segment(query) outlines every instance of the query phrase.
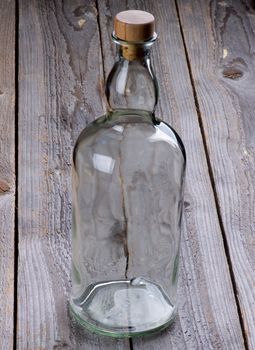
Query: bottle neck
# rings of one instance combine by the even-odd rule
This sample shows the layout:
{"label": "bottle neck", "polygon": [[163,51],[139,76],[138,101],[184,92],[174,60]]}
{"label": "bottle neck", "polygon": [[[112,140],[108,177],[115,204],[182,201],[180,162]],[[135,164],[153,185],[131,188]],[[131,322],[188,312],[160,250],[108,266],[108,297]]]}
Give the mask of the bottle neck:
{"label": "bottle neck", "polygon": [[149,41],[140,43],[130,43],[117,39],[113,36],[113,40],[115,41],[117,50],[116,61],[106,81],[106,95],[108,103],[108,109],[111,111],[122,109],[137,110],[142,110],[154,113],[158,98],[158,88],[157,81],[152,69],[150,55],[150,49],[156,38],[156,36]]}

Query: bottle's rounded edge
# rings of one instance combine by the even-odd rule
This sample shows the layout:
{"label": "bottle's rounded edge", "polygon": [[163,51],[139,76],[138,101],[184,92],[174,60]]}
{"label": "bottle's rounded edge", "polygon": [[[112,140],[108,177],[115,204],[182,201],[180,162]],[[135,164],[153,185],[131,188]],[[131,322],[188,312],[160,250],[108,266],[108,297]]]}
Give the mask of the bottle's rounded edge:
{"label": "bottle's rounded edge", "polygon": [[158,36],[156,32],[154,32],[152,36],[146,40],[133,41],[129,41],[124,39],[119,38],[117,34],[114,29],[114,31],[112,33],[112,39],[116,44],[124,46],[132,45],[139,46],[139,45],[142,46],[151,46],[156,40]]}
{"label": "bottle's rounded edge", "polygon": [[121,54],[124,58],[130,61],[131,61],[144,58],[145,54],[147,54],[149,49],[157,39],[157,35],[155,31],[152,36],[147,40],[142,40],[138,41],[138,40],[134,42],[122,39],[118,37],[115,31],[113,31],[112,35],[112,39],[117,46],[119,46]]}
{"label": "bottle's rounded edge", "polygon": [[157,333],[165,329],[171,325],[174,321],[176,317],[178,312],[178,308],[175,306],[175,307],[172,314],[168,321],[167,321],[163,324],[159,326],[145,331],[131,332],[118,332],[97,326],[94,324],[87,321],[80,317],[78,313],[77,313],[72,305],[71,299],[69,302],[69,307],[70,317],[71,317],[82,327],[93,333],[94,333],[112,338],[122,339],[125,338],[134,338],[144,336],[149,336]]}
{"label": "bottle's rounded edge", "polygon": [[184,159],[184,165],[186,168],[187,159],[186,154],[186,150],[183,142],[180,136],[176,130],[168,123],[161,118],[155,117],[155,121],[160,123],[161,122],[163,123],[171,129],[174,134],[176,138],[181,151]]}

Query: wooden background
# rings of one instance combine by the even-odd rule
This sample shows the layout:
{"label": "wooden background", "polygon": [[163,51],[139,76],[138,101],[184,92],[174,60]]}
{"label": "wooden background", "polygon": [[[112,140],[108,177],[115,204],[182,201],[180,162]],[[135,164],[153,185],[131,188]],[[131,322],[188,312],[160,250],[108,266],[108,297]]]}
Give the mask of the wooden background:
{"label": "wooden background", "polygon": [[[255,349],[255,113],[255,6],[253,0],[145,0],[62,0],[1,0],[0,5],[0,280],[0,349],[41,350],[61,349],[116,350],[130,349],[139,350],[228,349],[232,350]],[[74,143],[79,133],[87,124],[104,111],[103,83],[114,61],[114,49],[110,37],[113,26],[113,17],[117,12],[126,9],[143,9],[154,13],[159,38],[153,49],[154,66],[160,87],[160,99],[156,114],[175,127],[186,145],[188,163],[184,211],[179,292],[179,315],[171,327],[156,336],[131,340],[115,340],[91,334],[81,329],[69,319],[67,302],[70,285],[71,171],[71,154]]]}

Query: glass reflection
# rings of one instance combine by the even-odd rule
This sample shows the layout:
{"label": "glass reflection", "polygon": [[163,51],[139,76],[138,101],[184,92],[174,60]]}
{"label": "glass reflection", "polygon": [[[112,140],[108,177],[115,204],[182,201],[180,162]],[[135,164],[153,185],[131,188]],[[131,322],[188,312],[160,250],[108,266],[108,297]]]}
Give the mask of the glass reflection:
{"label": "glass reflection", "polygon": [[99,154],[98,153],[94,153],[93,156],[93,164],[94,168],[100,171],[105,173],[112,174],[114,168],[115,162],[116,161],[112,158],[108,156]]}
{"label": "glass reflection", "polygon": [[157,127],[154,134],[152,135],[148,138],[150,142],[164,141],[168,143],[176,148],[179,148],[178,142],[175,135],[168,126],[167,127],[164,123],[160,123],[160,127]]}

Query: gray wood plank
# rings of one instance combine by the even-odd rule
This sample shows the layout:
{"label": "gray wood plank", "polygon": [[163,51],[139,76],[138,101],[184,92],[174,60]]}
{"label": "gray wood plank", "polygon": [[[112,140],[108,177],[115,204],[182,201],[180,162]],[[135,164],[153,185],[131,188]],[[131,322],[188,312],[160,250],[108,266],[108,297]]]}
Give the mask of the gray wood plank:
{"label": "gray wood plank", "polygon": [[254,98],[255,92],[254,80],[255,76],[255,63],[254,59],[255,45],[255,20],[254,3],[250,1],[204,1],[200,0],[192,1],[178,0],[185,40],[188,52],[204,130],[206,143],[210,157],[217,196],[230,258],[236,286],[237,297],[240,304],[242,318],[249,348],[255,349],[255,249],[255,222],[254,218],[255,202],[255,123],[254,114],[255,102]]}
{"label": "gray wood plank", "polygon": [[174,126],[181,136],[186,146],[188,161],[184,219],[182,243],[182,256],[179,289],[179,316],[173,326],[157,336],[146,339],[133,339],[133,349],[140,349],[244,349],[244,344],[227,261],[213,193],[208,172],[207,164],[191,85],[174,1],[134,1],[130,0],[125,3],[110,1],[100,1],[99,6],[100,10],[99,15],[101,28],[105,69],[108,74],[113,62],[114,48],[111,44],[112,18],[118,11],[135,8],[148,10],[156,16],[156,27],[160,38],[154,49],[155,70],[160,82],[160,103],[156,113]]}
{"label": "gray wood plank", "polygon": [[2,2],[0,4],[0,156],[0,213],[1,217],[0,232],[0,350],[12,349],[13,345],[13,332],[14,294],[14,224],[15,202],[15,1]]}
{"label": "gray wood plank", "polygon": [[105,350],[115,348],[119,350],[129,349],[129,342],[102,338],[87,333],[69,321],[67,309],[70,283],[70,270],[71,184],[71,156],[74,141],[84,126],[95,117],[102,113],[100,90],[100,83],[102,78],[101,57],[97,20],[97,13],[94,1],[71,0],[63,1],[20,0],[20,22],[19,35],[20,39],[19,84],[19,212],[19,267],[18,290],[18,330],[17,345],[18,349],[98,349]]}

